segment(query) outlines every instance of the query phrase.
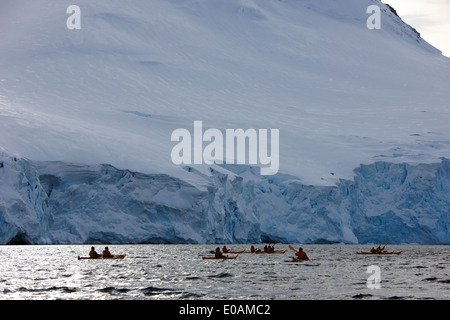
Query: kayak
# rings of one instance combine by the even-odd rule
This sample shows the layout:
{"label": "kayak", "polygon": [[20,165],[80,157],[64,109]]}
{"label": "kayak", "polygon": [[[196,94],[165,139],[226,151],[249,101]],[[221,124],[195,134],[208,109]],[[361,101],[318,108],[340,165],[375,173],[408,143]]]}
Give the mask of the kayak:
{"label": "kayak", "polygon": [[293,261],[298,262],[300,262],[309,261],[309,257],[308,259],[305,259],[293,258]]}
{"label": "kayak", "polygon": [[96,258],[86,257],[82,257],[78,256],[78,260],[109,260],[120,259],[124,259],[126,255],[115,255],[111,257],[102,257]]}
{"label": "kayak", "polygon": [[275,250],[274,252],[270,252],[260,251],[254,252],[257,254],[283,254],[288,250]]}
{"label": "kayak", "polygon": [[370,252],[357,252],[357,254],[372,255],[378,255],[395,254],[400,254],[403,252],[401,251],[396,252],[394,251],[389,252],[385,251],[383,252],[374,253]]}
{"label": "kayak", "polygon": [[234,259],[236,259],[238,255],[234,255],[236,256],[226,256],[218,258],[214,257],[202,257],[202,259],[203,259],[207,260],[205,259],[218,260]]}
{"label": "kayak", "polygon": [[229,251],[223,253],[232,254],[240,254],[245,252],[245,250],[241,250],[243,251]]}

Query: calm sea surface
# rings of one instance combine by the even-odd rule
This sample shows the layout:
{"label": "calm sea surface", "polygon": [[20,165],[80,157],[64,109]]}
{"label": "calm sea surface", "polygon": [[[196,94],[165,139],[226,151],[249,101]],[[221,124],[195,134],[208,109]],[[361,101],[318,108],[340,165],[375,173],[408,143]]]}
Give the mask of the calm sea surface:
{"label": "calm sea surface", "polygon": [[[371,245],[301,245],[311,258],[310,262],[292,262],[293,252],[287,245],[277,244],[275,249],[286,249],[286,254],[241,254],[234,260],[202,260],[218,245],[108,245],[112,254],[127,254],[124,260],[78,260],[77,256],[87,256],[91,245],[19,246],[0,246],[0,299],[35,299],[39,300],[56,299],[72,300],[115,299],[120,300],[159,299],[163,300],[242,299],[250,300],[275,299],[291,300],[296,299],[431,299],[450,300],[450,246],[406,246],[389,245],[386,249],[404,252],[399,255],[357,255],[356,251],[369,251]],[[228,249],[249,250],[250,245],[228,245]],[[378,275],[380,288],[371,289],[367,286],[375,286]],[[94,245],[99,253],[104,245]]]}

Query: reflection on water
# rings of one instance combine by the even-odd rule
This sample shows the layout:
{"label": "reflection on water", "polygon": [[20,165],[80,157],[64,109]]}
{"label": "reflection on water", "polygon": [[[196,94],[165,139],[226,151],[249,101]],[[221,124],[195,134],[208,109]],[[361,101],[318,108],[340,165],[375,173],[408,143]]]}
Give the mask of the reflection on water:
{"label": "reflection on water", "polygon": [[[311,258],[310,262],[292,262],[293,253],[287,245],[277,244],[277,249],[287,249],[286,254],[240,254],[236,260],[203,260],[201,256],[211,256],[210,252],[218,245],[108,245],[113,254],[128,254],[124,260],[78,260],[77,256],[87,256],[91,245],[19,246],[0,246],[0,299],[194,299],[424,299],[450,299],[449,246],[389,246],[390,250],[403,251],[402,255],[386,255],[382,256],[356,255],[357,251],[368,250],[370,246],[356,245],[301,245]],[[372,274],[368,272],[368,267],[373,265],[380,267],[380,289],[368,289],[368,279]],[[251,245],[227,245],[237,250],[249,249]],[[105,246],[95,245],[99,252]]]}

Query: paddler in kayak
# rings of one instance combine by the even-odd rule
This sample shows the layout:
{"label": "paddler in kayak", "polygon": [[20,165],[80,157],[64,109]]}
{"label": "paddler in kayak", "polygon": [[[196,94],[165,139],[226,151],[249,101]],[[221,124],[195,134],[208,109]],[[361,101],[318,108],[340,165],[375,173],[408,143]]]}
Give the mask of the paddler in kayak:
{"label": "paddler in kayak", "polygon": [[217,247],[215,251],[215,258],[223,258],[223,256],[222,252],[221,252],[219,247]]}
{"label": "paddler in kayak", "polygon": [[102,257],[105,257],[110,258],[114,256],[110,253],[110,252],[108,247],[105,247],[105,248],[102,253]]}
{"label": "paddler in kayak", "polygon": [[228,253],[229,251],[230,250],[226,248],[228,247],[224,246],[222,250],[224,254],[225,253]]}
{"label": "paddler in kayak", "polygon": [[89,253],[89,257],[92,258],[100,258],[100,255],[95,251],[95,247],[91,247],[91,251]]}
{"label": "paddler in kayak", "polygon": [[376,253],[380,253],[384,251],[386,245],[381,248],[381,243],[375,250],[374,248],[375,252]]}
{"label": "paddler in kayak", "polygon": [[304,253],[302,248],[299,248],[298,252],[295,253],[296,258],[300,260],[309,260],[309,258],[305,252]]}

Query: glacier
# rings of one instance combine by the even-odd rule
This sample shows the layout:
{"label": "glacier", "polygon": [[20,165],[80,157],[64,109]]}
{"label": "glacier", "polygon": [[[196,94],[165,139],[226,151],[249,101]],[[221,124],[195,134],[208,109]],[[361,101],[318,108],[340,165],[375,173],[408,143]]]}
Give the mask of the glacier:
{"label": "glacier", "polygon": [[[449,244],[448,226],[450,137],[450,61],[401,19],[392,7],[377,0],[155,0],[105,1],[77,0],[81,13],[81,30],[67,30],[69,1],[2,0],[0,4],[0,238],[0,243],[254,243],[268,241],[311,243],[386,243]],[[191,129],[194,121],[202,121],[206,129],[280,129],[280,170],[275,176],[260,176],[260,167],[245,165],[178,166],[171,163],[171,133],[178,128]],[[373,4],[381,8],[381,30],[368,30],[366,9]]]}
{"label": "glacier", "polygon": [[57,244],[90,243],[259,243],[267,241],[289,243],[384,243],[387,239],[390,243],[449,244],[450,178],[450,160],[444,159],[439,163],[415,165],[378,162],[356,168],[354,180],[342,180],[335,186],[319,186],[305,185],[297,178],[288,175],[260,176],[259,168],[234,165],[211,166],[203,170],[185,166],[186,171],[205,181],[202,188],[165,174],[147,174],[118,169],[110,165],[85,165],[60,162],[38,162],[10,156],[4,153],[0,157],[0,178],[3,183],[0,187],[0,243]]}

